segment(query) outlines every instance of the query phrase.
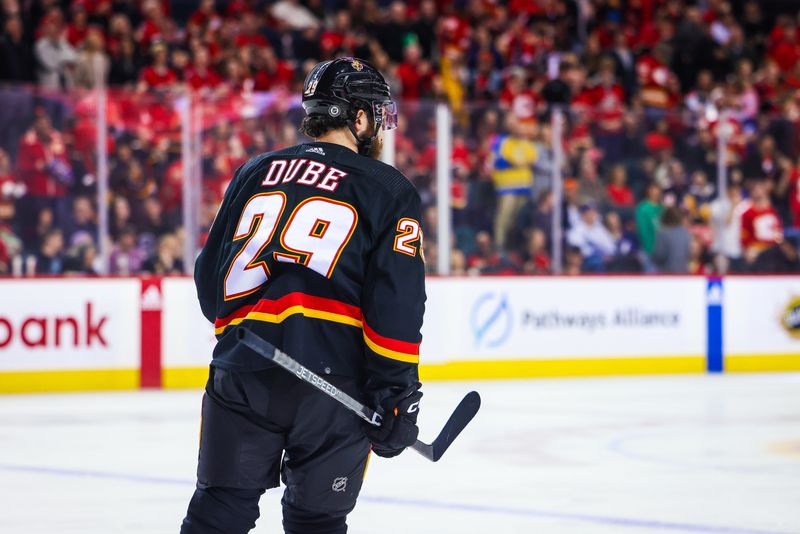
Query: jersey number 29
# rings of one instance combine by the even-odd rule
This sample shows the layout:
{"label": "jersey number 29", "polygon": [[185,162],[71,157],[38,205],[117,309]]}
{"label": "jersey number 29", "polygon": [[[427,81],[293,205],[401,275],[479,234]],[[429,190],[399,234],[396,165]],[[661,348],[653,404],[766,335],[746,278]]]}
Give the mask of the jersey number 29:
{"label": "jersey number 29", "polygon": [[[289,217],[280,234],[279,241],[284,252],[274,251],[273,258],[277,261],[301,264],[325,276],[330,277],[342,252],[352,235],[357,223],[357,211],[348,204],[321,197],[311,197],[299,203]],[[256,260],[273,240],[286,204],[286,195],[282,192],[270,192],[254,195],[244,207],[233,238],[234,242],[245,239],[245,243],[232,261],[225,279],[225,300],[230,300],[252,294],[269,279],[270,273],[265,259]]]}

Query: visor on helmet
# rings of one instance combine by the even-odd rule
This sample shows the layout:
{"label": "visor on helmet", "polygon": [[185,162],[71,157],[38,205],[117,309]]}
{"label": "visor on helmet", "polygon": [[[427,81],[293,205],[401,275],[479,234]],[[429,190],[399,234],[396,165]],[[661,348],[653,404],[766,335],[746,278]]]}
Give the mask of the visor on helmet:
{"label": "visor on helmet", "polygon": [[375,118],[376,126],[378,126],[384,130],[391,130],[397,128],[397,106],[394,101],[388,100],[390,101],[374,102],[373,105],[373,115]]}

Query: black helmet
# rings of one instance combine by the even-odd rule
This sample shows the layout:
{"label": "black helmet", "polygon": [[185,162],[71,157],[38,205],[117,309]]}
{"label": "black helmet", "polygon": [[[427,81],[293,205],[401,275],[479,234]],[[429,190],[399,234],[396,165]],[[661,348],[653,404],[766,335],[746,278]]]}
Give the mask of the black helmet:
{"label": "black helmet", "polygon": [[314,67],[305,80],[302,101],[303,108],[308,116],[354,117],[356,109],[363,109],[370,114],[375,126],[374,135],[368,138],[358,138],[352,121],[347,124],[357,140],[360,154],[368,152],[369,147],[377,136],[379,127],[389,131],[397,126],[397,114],[396,105],[391,97],[389,85],[379,71],[365,61],[350,56],[320,63]]}

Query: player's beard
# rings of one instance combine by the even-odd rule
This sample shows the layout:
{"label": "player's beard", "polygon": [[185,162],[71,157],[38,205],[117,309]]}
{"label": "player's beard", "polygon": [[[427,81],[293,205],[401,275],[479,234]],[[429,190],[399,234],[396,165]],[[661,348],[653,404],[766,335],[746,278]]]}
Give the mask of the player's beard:
{"label": "player's beard", "polygon": [[383,147],[383,140],[377,136],[372,142],[369,147],[367,155],[371,158],[377,160],[381,158]]}

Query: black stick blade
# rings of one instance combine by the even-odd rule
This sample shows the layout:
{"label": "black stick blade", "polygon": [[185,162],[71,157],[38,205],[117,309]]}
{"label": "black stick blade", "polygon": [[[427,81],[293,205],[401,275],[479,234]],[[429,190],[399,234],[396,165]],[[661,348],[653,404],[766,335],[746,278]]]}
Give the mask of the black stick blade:
{"label": "black stick blade", "polygon": [[412,447],[428,459],[434,462],[438,461],[453,442],[475,416],[479,410],[481,403],[480,395],[476,391],[472,391],[465,396],[456,408],[444,426],[438,437],[429,445],[423,443],[419,441]]}

